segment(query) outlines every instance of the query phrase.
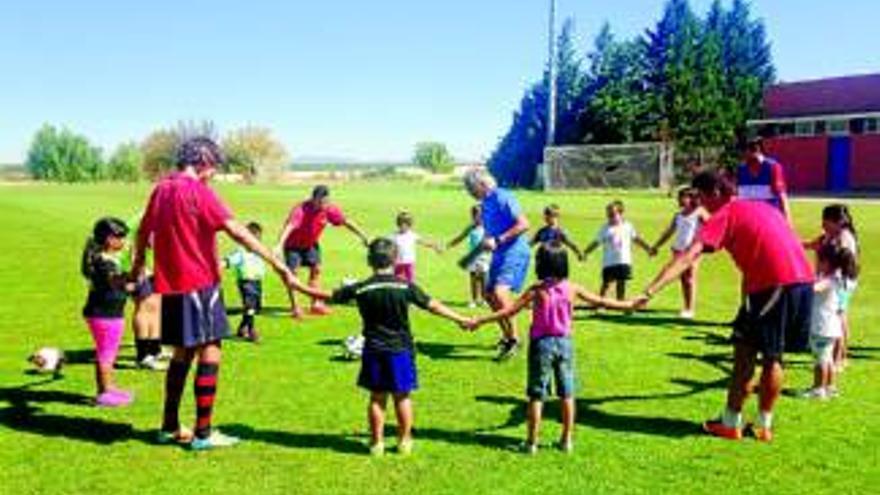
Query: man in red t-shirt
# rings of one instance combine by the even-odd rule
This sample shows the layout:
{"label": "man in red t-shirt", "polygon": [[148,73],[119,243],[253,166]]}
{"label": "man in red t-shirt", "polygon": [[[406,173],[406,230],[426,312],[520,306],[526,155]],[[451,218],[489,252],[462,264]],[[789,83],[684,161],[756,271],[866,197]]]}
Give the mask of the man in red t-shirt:
{"label": "man in red t-shirt", "polygon": [[[310,199],[293,207],[283,228],[276,251],[283,252],[285,261],[289,269],[295,274],[300,266],[310,268],[309,285],[315,288],[319,286],[321,258],[320,239],[326,225],[343,226],[359,237],[364,245],[368,245],[368,238],[359,227],[347,219],[342,210],[337,206],[329,203],[329,190],[327,186],[319,185],[314,188]],[[313,299],[311,313],[317,315],[324,315],[330,312],[319,299]],[[296,302],[294,291],[290,289],[289,293],[292,315],[295,319],[301,317],[301,312]]]}
{"label": "man in red t-shirt", "polygon": [[[242,225],[234,219],[231,211],[207,184],[224,157],[220,148],[208,138],[199,137],[185,141],[178,151],[178,171],[162,178],[153,190],[136,238],[132,274],[139,279],[143,277],[145,251],[151,239],[154,253],[155,291],[162,295],[162,344],[173,346],[174,353],[167,373],[163,422],[158,439],[163,443],[187,443],[196,450],[233,445],[237,440],[210,428],[221,354],[221,341],[231,335],[220,290],[220,274],[215,235],[222,230],[240,244],[264,258],[275,270],[287,286],[312,293],[310,289],[299,283],[287,267],[265,247]],[[194,387],[196,398],[196,427],[194,433],[180,426],[179,404],[191,363],[197,356],[198,362]]]}
{"label": "man in red t-shirt", "polygon": [[694,177],[693,185],[699,192],[702,204],[711,214],[686,254],[667,265],[645,291],[639,302],[644,305],[658,291],[676,279],[704,253],[724,249],[729,252],[743,278],[744,303],[734,327],[734,370],[727,397],[727,405],[720,419],[704,422],[705,432],[725,438],[738,439],[742,437],[742,408],[751,388],[751,382],[760,353],[762,366],[758,422],[751,430],[757,439],[767,441],[772,439],[772,412],[782,386],[782,359],[784,350],[801,350],[805,348],[809,331],[813,293],[813,271],[799,238],[779,210],[763,202],[732,199],[734,187],[728,180],[709,171]]}

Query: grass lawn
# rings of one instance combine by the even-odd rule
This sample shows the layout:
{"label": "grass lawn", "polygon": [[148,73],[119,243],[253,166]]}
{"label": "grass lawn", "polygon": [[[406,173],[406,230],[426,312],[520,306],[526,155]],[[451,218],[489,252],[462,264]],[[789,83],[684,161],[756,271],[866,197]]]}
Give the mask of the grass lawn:
{"label": "grass lawn", "polygon": [[[774,444],[720,441],[699,434],[699,422],[720,412],[729,371],[731,348],[724,342],[738,299],[738,277],[726,254],[711,256],[701,267],[697,322],[688,325],[675,320],[681,297],[674,286],[656,298],[650,312],[629,317],[579,314],[575,334],[578,386],[576,450],[570,457],[549,448],[559,432],[558,407],[550,403],[541,441],[547,446],[534,458],[513,452],[524,435],[525,355],[502,365],[491,361],[497,330],[488,326],[473,336],[424,313],[416,312],[413,329],[418,341],[421,390],[416,393],[416,448],[412,458],[366,456],[365,394],[354,385],[359,364],[340,360],[339,340],[360,330],[355,308],[338,308],[331,317],[295,323],[282,315],[266,315],[257,319],[265,341],[258,346],[230,340],[226,345],[215,419],[220,428],[245,440],[237,448],[200,453],[152,444],[161,413],[162,376],[133,369],[133,347],[122,348],[118,383],[136,392],[136,402],[128,409],[102,410],[88,404],[94,392],[90,337],[79,315],[87,287],[78,273],[79,253],[93,221],[103,213],[131,218],[146,203],[147,186],[91,186],[29,185],[0,188],[0,493],[381,493],[397,490],[403,493],[873,493],[880,484],[880,335],[876,265],[880,265],[880,204],[858,203],[853,206],[862,245],[863,278],[852,309],[853,359],[841,382],[841,397],[821,404],[794,397],[812,380],[809,356],[789,355],[785,394],[777,408]],[[458,188],[407,183],[361,183],[335,187],[334,199],[373,235],[391,232],[397,208],[413,211],[418,233],[445,241],[455,235],[468,219],[469,198]],[[308,188],[217,186],[241,219],[261,221],[272,244],[291,203],[307,196]],[[540,209],[551,200],[563,206],[563,223],[582,246],[602,223],[603,207],[612,195],[592,192],[556,194],[518,193],[533,222],[541,222]],[[467,296],[466,275],[455,267],[459,252],[441,256],[423,250],[418,263],[418,278],[429,294],[462,308]],[[333,229],[325,235],[326,285],[335,287],[346,275],[367,275],[363,250],[345,231]],[[657,193],[625,193],[627,216],[650,242],[656,238],[674,213],[674,201]],[[28,353],[45,344],[64,348],[72,362],[60,380],[26,374]],[[798,229],[804,237],[817,234],[822,202],[794,202]],[[633,292],[640,290],[667,257],[650,260],[640,251],[635,257]],[[601,255],[597,253],[574,270],[574,279],[596,289]],[[281,309],[286,301],[278,280],[268,279],[265,305]],[[181,413],[187,422],[194,412],[189,385]],[[227,283],[227,303],[239,305],[233,284]],[[745,415],[753,419],[756,405],[750,400]]]}

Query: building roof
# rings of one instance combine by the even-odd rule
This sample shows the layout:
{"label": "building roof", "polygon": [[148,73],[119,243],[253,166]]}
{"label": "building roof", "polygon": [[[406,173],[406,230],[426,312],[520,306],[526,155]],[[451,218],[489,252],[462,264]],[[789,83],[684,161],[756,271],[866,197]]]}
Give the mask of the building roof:
{"label": "building roof", "polygon": [[765,118],[773,119],[778,118],[880,112],[880,73],[871,75],[851,76],[835,78],[779,84],[768,87],[764,95],[764,108]]}

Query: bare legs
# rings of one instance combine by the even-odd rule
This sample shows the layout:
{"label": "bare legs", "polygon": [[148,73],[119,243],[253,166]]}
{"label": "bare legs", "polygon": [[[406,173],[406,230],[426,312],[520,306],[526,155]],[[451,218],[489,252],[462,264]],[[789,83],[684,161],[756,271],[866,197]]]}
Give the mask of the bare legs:
{"label": "bare legs", "polygon": [[[384,441],[385,410],[387,403],[388,393],[384,392],[371,392],[370,400],[368,406],[368,417],[371,433],[371,446],[383,445]],[[403,444],[411,442],[412,436],[413,414],[412,402],[409,393],[395,393],[393,397],[396,415],[398,423],[398,440],[399,444]]]}
{"label": "bare legs", "polygon": [[[562,432],[560,438],[560,446],[570,446],[573,436],[573,431],[576,412],[575,399],[571,397],[560,399],[562,426]],[[543,401],[535,399],[530,399],[527,405],[527,444],[532,445],[537,445],[539,440],[540,426],[542,419]]]}

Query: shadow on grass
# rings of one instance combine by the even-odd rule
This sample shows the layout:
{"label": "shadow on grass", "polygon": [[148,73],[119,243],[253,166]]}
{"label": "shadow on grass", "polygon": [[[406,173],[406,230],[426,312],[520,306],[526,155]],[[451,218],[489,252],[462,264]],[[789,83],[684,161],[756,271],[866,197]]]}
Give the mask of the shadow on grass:
{"label": "shadow on grass", "polygon": [[[667,397],[674,394],[660,394],[652,396],[615,396],[600,398],[576,400],[576,422],[581,425],[602,430],[677,438],[682,438],[700,433],[700,423],[673,418],[609,413],[597,407],[608,402],[640,401]],[[494,429],[502,429],[523,426],[526,422],[526,400],[508,396],[477,396],[478,401],[501,405],[510,406],[507,421]],[[544,413],[545,419],[556,420],[561,417],[559,402],[554,400],[545,403]]]}
{"label": "shadow on grass", "polygon": [[[480,360],[492,361],[493,357],[480,354],[466,353],[462,351],[485,351],[492,348],[490,346],[474,344],[452,344],[441,342],[432,342],[418,341],[414,344],[418,355],[423,355],[433,360],[475,361]],[[326,339],[316,342],[321,346],[342,348],[342,339]],[[330,361],[339,362],[349,362],[350,360],[340,356],[333,356]]]}
{"label": "shadow on grass", "polygon": [[223,431],[247,441],[252,441],[292,448],[328,450],[343,454],[360,455],[366,454],[368,450],[364,442],[358,440],[356,435],[320,433],[299,433],[275,430],[259,430],[245,424],[229,424],[222,427]]}
{"label": "shadow on grass", "polygon": [[850,346],[848,349],[848,358],[856,360],[880,360],[880,347],[874,346]]}
{"label": "shadow on grass", "polygon": [[136,432],[130,424],[111,422],[95,418],[86,418],[44,413],[41,404],[54,403],[82,406],[91,406],[93,400],[86,395],[54,390],[40,390],[33,387],[48,383],[44,381],[18,387],[0,388],[0,402],[5,404],[0,410],[0,425],[24,433],[29,433],[46,437],[58,437],[104,445],[108,445],[121,441],[136,439],[146,442],[150,441],[149,432]]}
{"label": "shadow on grass", "polygon": [[643,311],[630,314],[609,312],[605,313],[595,313],[579,314],[573,318],[577,321],[585,321],[594,320],[617,324],[633,326],[686,327],[702,327],[725,328],[729,327],[729,323],[694,319],[684,319],[677,316],[662,316],[656,315]]}
{"label": "shadow on grass", "polygon": [[[92,348],[68,350],[64,351],[65,364],[74,366],[79,365],[94,365],[95,361],[95,350]],[[128,370],[137,369],[134,353],[128,352],[134,349],[134,345],[122,345],[119,351],[126,351],[124,354],[121,352],[113,368],[120,370]]]}

